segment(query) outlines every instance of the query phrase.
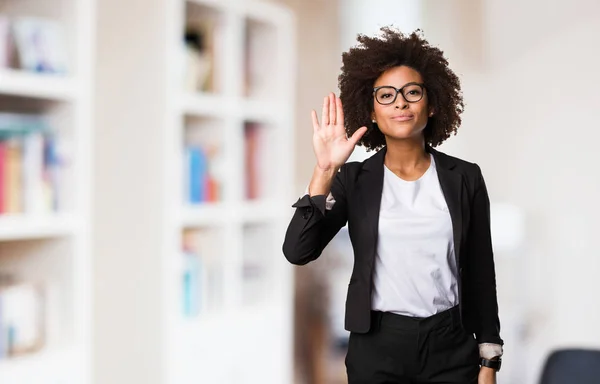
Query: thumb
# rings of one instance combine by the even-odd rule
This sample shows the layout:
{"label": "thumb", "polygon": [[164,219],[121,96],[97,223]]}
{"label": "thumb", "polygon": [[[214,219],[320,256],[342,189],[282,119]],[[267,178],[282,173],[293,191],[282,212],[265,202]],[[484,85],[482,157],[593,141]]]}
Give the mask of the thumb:
{"label": "thumb", "polygon": [[363,126],[354,132],[350,139],[353,145],[356,145],[358,142],[367,131],[367,127]]}

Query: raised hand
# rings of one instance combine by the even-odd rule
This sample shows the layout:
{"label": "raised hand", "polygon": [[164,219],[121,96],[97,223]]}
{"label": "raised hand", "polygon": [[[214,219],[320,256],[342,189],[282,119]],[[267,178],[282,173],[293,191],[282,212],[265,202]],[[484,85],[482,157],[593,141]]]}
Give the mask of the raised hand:
{"label": "raised hand", "polygon": [[344,117],[341,99],[333,93],[324,98],[322,110],[321,124],[319,124],[316,111],[312,110],[313,134],[313,147],[317,160],[317,167],[323,171],[335,170],[342,166],[350,156],[355,146],[360,139],[367,131],[367,127],[362,127],[356,131],[349,139],[344,128]]}

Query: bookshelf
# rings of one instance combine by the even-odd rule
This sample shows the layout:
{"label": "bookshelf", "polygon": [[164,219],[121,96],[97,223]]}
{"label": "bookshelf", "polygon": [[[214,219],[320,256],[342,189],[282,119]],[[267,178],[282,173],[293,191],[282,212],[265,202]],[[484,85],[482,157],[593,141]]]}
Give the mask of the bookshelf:
{"label": "bookshelf", "polygon": [[[165,251],[163,257],[165,311],[164,354],[166,363],[162,382],[167,383],[284,383],[292,381],[293,273],[281,252],[281,244],[290,213],[290,203],[293,199],[293,140],[295,77],[294,14],[285,7],[272,3],[236,0],[219,1],[203,0],[171,2],[168,9],[167,58],[168,109],[164,140],[166,157],[165,185],[171,186],[165,196],[164,213]],[[203,199],[190,197],[198,193],[190,183],[199,178],[200,168],[205,170]],[[200,160],[188,155],[189,146],[201,147],[204,153]],[[188,51],[180,44],[185,33]],[[182,249],[191,253],[184,259]]]}
{"label": "bookshelf", "polygon": [[[0,382],[15,384],[83,384],[91,382],[90,353],[91,334],[90,299],[90,269],[91,255],[89,241],[90,187],[91,83],[93,35],[93,0],[59,0],[50,2],[41,0],[0,0],[0,194]],[[41,52],[33,49],[30,38],[38,34]]]}

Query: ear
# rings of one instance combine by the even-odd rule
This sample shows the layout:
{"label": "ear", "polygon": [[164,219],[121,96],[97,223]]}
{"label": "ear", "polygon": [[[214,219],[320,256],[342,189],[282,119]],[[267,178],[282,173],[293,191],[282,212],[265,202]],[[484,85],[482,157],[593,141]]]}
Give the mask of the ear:
{"label": "ear", "polygon": [[435,109],[431,107],[430,106],[428,116],[431,117],[435,114]]}

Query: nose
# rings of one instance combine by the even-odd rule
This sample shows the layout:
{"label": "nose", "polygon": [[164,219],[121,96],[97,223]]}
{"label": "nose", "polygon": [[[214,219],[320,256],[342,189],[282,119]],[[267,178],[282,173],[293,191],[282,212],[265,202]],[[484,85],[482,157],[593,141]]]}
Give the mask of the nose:
{"label": "nose", "polygon": [[405,109],[408,107],[408,103],[403,96],[401,92],[398,92],[396,99],[394,104],[396,109]]}

